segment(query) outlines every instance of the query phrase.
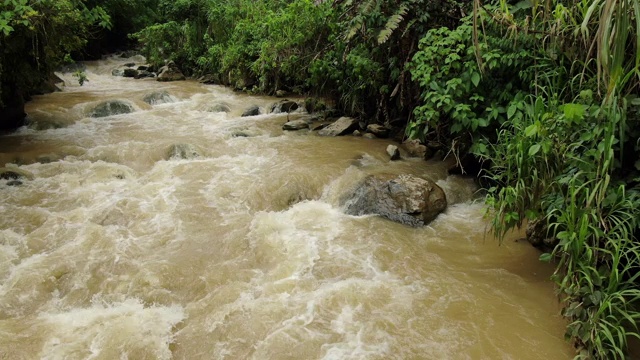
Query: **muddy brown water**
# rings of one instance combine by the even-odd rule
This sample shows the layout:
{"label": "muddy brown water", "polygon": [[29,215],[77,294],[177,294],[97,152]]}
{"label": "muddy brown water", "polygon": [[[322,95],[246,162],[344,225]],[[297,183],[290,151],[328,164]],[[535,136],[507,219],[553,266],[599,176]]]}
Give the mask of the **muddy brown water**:
{"label": "muddy brown water", "polygon": [[[447,176],[444,164],[408,159],[390,163],[384,151],[389,142],[350,137],[320,138],[306,131],[286,133],[280,129],[287,116],[271,114],[240,118],[242,111],[251,104],[266,108],[277,99],[242,95],[218,86],[205,86],[192,81],[169,83],[113,77],[110,70],[127,61],[144,62],[144,58],[110,59],[88,64],[88,82],[81,88],[71,75],[62,75],[67,84],[63,92],[36,97],[27,107],[33,125],[0,138],[0,165],[13,164],[35,175],[21,186],[10,186],[0,179],[0,359],[570,359],[574,351],[563,339],[565,324],[550,280],[552,267],[537,261],[538,253],[514,234],[501,246],[486,232],[488,225],[481,202],[475,201],[473,181]],[[410,228],[372,216],[352,217],[342,213],[338,199],[366,175],[377,172],[409,173],[429,178],[440,184],[453,204],[428,227]],[[128,101],[136,108],[133,113],[100,118],[87,117],[95,105],[110,98]],[[191,143],[202,155],[192,160],[166,160],[167,148],[177,143]],[[145,95],[158,90],[167,90],[176,102],[151,106],[141,101]],[[228,103],[231,113],[206,112],[216,102]]]}

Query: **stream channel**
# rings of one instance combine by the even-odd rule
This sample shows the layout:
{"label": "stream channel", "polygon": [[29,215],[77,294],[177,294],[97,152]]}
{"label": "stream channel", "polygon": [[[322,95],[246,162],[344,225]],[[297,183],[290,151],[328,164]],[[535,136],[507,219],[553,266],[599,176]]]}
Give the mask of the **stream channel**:
{"label": "stream channel", "polygon": [[[224,87],[189,81],[162,83],[151,78],[137,80],[110,75],[112,70],[126,62],[144,63],[140,56],[128,59],[112,58],[86,64],[88,81],[82,87],[71,74],[60,74],[67,84],[61,92],[36,97],[26,106],[32,125],[0,137],[0,165],[17,166],[34,175],[19,186],[9,186],[9,179],[0,181],[0,359],[571,359],[574,350],[563,338],[565,325],[551,280],[552,265],[538,262],[538,251],[512,233],[501,245],[489,234],[482,201],[474,200],[474,181],[447,175],[445,163],[408,159],[390,162],[384,148],[392,142],[354,137],[320,137],[311,131],[283,132],[287,113],[239,117],[251,104],[267,109],[279,99],[238,94]],[[413,229],[375,216],[344,215],[338,200],[365,176],[379,172],[416,175],[436,181],[446,192],[450,207],[428,226]],[[96,118],[88,116],[104,100],[123,100],[133,105],[133,113]],[[167,159],[167,150],[174,144],[191,144],[201,155],[192,159]],[[155,91],[167,91],[172,97],[166,103],[151,105],[141,99]],[[211,112],[212,105],[226,103],[231,112]],[[290,114],[291,119],[310,116],[302,112]]]}

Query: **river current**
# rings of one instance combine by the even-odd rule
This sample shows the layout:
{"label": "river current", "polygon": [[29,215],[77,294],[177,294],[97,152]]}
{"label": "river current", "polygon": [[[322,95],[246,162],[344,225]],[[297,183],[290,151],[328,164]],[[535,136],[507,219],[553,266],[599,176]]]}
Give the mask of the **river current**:
{"label": "river current", "polygon": [[[565,325],[550,277],[554,267],[538,262],[538,252],[520,238],[523,234],[511,234],[501,246],[488,232],[482,201],[474,201],[475,186],[469,179],[447,176],[445,163],[407,159],[390,162],[384,148],[391,142],[353,137],[322,138],[309,131],[283,132],[286,113],[239,117],[243,110],[253,104],[266,109],[278,99],[240,94],[223,87],[188,81],[167,83],[111,76],[112,69],[128,61],[143,63],[141,56],[128,59],[112,58],[87,64],[88,81],[81,87],[70,74],[61,74],[66,84],[62,92],[35,97],[26,107],[32,124],[0,138],[0,162],[34,174],[19,187],[0,181],[0,359],[571,359],[573,351],[563,338]],[[432,179],[445,189],[450,203],[448,209],[426,228],[411,228],[377,217],[344,215],[338,200],[361,179],[375,172],[408,173]],[[87,116],[98,103],[113,99],[132,102],[135,112],[100,118]],[[171,145],[189,143],[202,155],[194,159],[166,159]],[[145,95],[158,90],[167,91],[174,101],[154,106],[141,101]],[[212,103],[226,103],[232,112],[209,112]],[[288,116],[300,119],[309,115],[299,112]]]}

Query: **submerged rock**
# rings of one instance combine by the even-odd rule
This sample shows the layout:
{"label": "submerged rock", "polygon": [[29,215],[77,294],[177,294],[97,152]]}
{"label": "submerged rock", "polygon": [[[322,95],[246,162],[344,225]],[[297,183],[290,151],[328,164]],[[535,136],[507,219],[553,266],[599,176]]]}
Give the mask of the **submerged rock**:
{"label": "submerged rock", "polygon": [[31,180],[35,177],[31,172],[15,167],[7,168],[9,167],[2,167],[0,170],[0,179],[14,181],[24,179]]}
{"label": "submerged rock", "polygon": [[370,133],[364,133],[362,136],[363,138],[368,139],[377,139],[377,138],[374,134]]}
{"label": "submerged rock", "polygon": [[426,225],[446,209],[447,203],[444,191],[432,181],[409,175],[399,175],[384,174],[367,176],[357,187],[352,194],[343,199],[346,214],[357,215],[376,214],[396,222],[416,227]]}
{"label": "submerged rock", "polygon": [[242,113],[241,117],[255,116],[260,115],[261,111],[259,106],[255,105],[248,108]]}
{"label": "submerged rock", "polygon": [[356,130],[358,126],[358,122],[356,119],[349,117],[341,117],[336,121],[318,132],[318,135],[323,136],[339,136],[349,134]]}
{"label": "submerged rock", "polygon": [[166,91],[157,91],[152,93],[148,94],[143,97],[143,101],[151,105],[155,105],[174,102],[176,100]]}
{"label": "submerged rock", "polygon": [[231,110],[230,106],[228,104],[221,102],[222,103],[217,103],[210,106],[207,110],[209,112],[213,112],[217,113],[218,112],[222,112],[229,113]]}
{"label": "submerged rock", "polygon": [[98,118],[103,117],[122,114],[130,113],[134,111],[132,104],[121,100],[109,100],[111,101],[106,101],[98,105],[94,108],[90,114],[90,117]]}
{"label": "submerged rock", "polygon": [[197,158],[201,156],[199,152],[196,147],[190,144],[173,144],[169,149],[167,153],[167,159],[169,160],[184,159],[188,160],[189,159],[193,159]]}
{"label": "submerged rock", "polygon": [[305,129],[309,128],[309,123],[305,120],[293,120],[295,121],[290,121],[284,124],[283,126],[283,130],[293,131],[298,130]]}

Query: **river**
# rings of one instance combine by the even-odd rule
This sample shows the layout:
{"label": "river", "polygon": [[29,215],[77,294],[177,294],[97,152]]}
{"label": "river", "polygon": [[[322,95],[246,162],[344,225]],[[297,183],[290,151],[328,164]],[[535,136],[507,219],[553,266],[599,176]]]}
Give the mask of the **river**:
{"label": "river", "polygon": [[[537,251],[512,233],[501,246],[489,235],[482,202],[473,201],[474,186],[471,180],[447,176],[444,163],[405,159],[391,163],[385,150],[390,141],[351,137],[323,138],[307,131],[282,132],[287,115],[238,116],[251,104],[266,108],[278,99],[240,94],[223,87],[189,81],[164,83],[111,76],[111,69],[128,61],[143,63],[141,56],[128,59],[112,58],[87,64],[88,81],[81,87],[70,74],[61,75],[67,84],[62,92],[35,97],[26,107],[33,125],[0,137],[0,166],[10,162],[34,175],[21,186],[9,186],[0,179],[0,359],[565,359],[573,357],[572,347],[562,339],[565,325],[550,277],[553,267],[539,262]],[[338,200],[365,175],[378,172],[407,173],[432,179],[444,188],[451,203],[447,211],[425,228],[411,228],[372,216],[345,216]],[[87,117],[93,107],[109,98],[131,102],[135,112],[100,118]],[[202,155],[194,159],[168,159],[166,153],[173,144],[191,143]],[[151,106],[141,99],[156,90],[167,90],[175,101]],[[230,113],[206,111],[217,101],[230,105]]]}

